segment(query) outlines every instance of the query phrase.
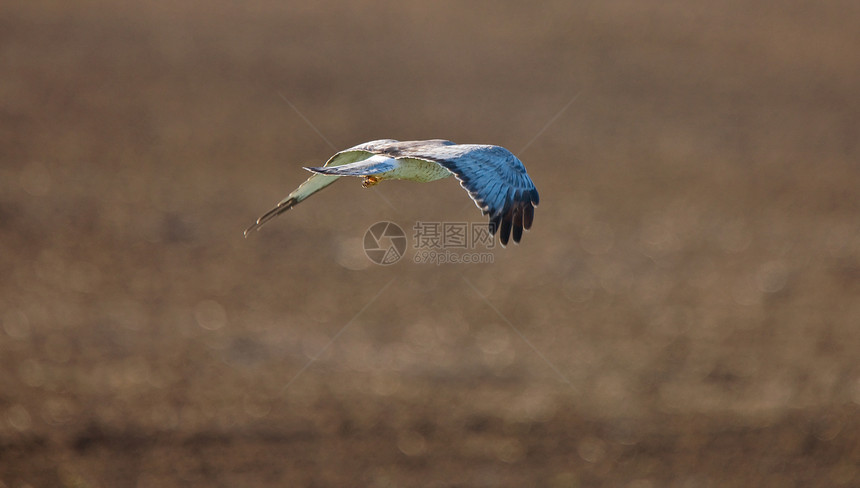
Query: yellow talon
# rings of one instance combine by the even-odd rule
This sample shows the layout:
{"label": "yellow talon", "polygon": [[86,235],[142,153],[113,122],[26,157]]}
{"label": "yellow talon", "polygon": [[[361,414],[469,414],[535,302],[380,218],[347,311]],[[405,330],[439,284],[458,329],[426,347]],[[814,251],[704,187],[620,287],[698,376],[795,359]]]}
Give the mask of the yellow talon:
{"label": "yellow talon", "polygon": [[374,176],[365,176],[361,186],[364,188],[368,188],[375,185],[379,182],[378,178]]}

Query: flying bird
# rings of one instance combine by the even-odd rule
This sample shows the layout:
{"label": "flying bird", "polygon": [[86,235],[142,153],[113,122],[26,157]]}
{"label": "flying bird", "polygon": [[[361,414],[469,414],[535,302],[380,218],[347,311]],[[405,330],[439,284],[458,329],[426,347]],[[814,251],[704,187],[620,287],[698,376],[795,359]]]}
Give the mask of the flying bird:
{"label": "flying bird", "polygon": [[539,204],[539,195],[522,162],[505,148],[493,145],[457,144],[447,140],[401,141],[385,139],[363,143],[337,153],[321,167],[304,167],[313,175],[274,207],[259,218],[244,232],[245,236],[343,176],[363,177],[362,187],[368,188],[388,179],[400,179],[426,183],[454,175],[484,215],[489,215],[489,229],[494,236],[498,230],[500,242],[504,247],[512,236],[514,242],[519,243],[524,229],[530,229],[534,218],[534,208]]}

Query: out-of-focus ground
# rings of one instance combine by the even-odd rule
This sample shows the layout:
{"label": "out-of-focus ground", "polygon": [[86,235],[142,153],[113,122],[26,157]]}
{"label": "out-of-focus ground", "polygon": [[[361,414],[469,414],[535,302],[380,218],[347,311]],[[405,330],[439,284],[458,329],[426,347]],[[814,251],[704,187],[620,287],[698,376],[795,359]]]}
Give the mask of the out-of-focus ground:
{"label": "out-of-focus ground", "polygon": [[[860,29],[860,4],[853,1],[707,2],[703,1],[517,2],[114,2],[11,2],[0,11],[0,487],[344,486],[759,487],[860,486]],[[519,246],[494,249],[494,264],[450,265],[373,265],[364,256],[360,240],[371,223],[390,219],[408,230],[417,221],[482,221],[482,217],[453,179],[427,184],[388,182],[364,191],[357,180],[341,181],[244,240],[241,230],[308,176],[301,166],[324,161],[336,149],[377,138],[453,140],[504,145],[520,156],[542,193],[534,227]]]}

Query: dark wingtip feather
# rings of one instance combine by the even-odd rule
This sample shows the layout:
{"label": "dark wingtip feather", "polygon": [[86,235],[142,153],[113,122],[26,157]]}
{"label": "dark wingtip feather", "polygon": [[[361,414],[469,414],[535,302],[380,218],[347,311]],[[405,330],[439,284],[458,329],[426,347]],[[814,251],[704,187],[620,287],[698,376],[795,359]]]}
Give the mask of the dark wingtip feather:
{"label": "dark wingtip feather", "polygon": [[538,206],[539,204],[539,196],[538,192],[535,188],[530,191],[530,193],[531,201],[534,206]]}
{"label": "dark wingtip feather", "polygon": [[523,231],[523,213],[521,207],[516,207],[513,212],[512,226],[512,238],[515,243],[519,243],[521,239]]}
{"label": "dark wingtip feather", "polygon": [[502,215],[498,214],[490,218],[489,224],[489,228],[491,235],[495,236],[499,228],[501,223]]}
{"label": "dark wingtip feather", "polygon": [[254,224],[248,227],[243,233],[245,238],[253,231],[258,230],[266,223],[279,215],[295,206],[298,202],[295,198],[291,198],[280,203],[257,219]]}
{"label": "dark wingtip feather", "polygon": [[512,224],[510,213],[508,213],[502,218],[501,222],[501,226],[499,236],[500,242],[502,246],[506,246],[509,240]]}
{"label": "dark wingtip feather", "polygon": [[527,230],[531,228],[534,218],[534,208],[532,204],[525,204],[523,211],[523,228]]}

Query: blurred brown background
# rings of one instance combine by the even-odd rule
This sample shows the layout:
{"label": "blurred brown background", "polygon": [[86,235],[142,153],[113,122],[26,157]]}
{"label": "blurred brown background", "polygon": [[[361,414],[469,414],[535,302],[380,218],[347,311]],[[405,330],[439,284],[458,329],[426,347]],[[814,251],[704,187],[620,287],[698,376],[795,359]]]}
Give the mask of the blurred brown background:
{"label": "blurred brown background", "polygon": [[[489,2],[206,2],[197,0],[124,2],[4,2],[0,16],[0,487],[341,486],[549,486],[555,487],[860,486],[860,96],[860,8],[856,1],[710,2],[701,1]],[[374,221],[482,221],[482,217],[453,179],[424,185],[392,181],[364,191],[357,180],[341,181],[245,240],[241,230],[308,176],[300,166],[324,161],[337,150],[379,137],[501,144],[521,156],[542,194],[535,225],[520,245],[496,250],[492,265],[375,265],[364,257],[360,238]]]}

